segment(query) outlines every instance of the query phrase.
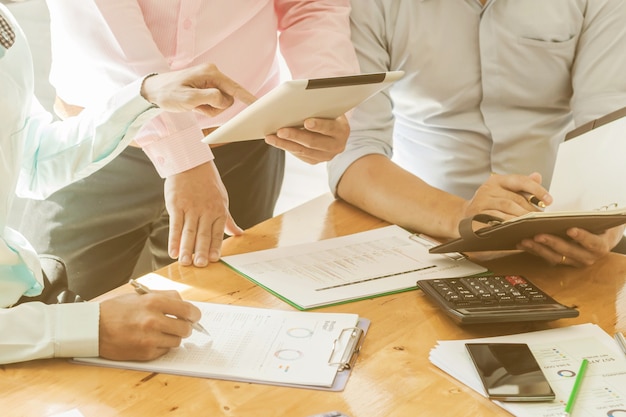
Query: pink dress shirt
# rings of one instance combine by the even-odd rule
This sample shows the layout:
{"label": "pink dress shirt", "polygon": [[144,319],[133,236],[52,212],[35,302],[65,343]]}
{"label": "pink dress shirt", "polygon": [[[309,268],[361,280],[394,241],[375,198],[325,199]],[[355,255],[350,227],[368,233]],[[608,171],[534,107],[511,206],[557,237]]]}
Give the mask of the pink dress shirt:
{"label": "pink dress shirt", "polygon": [[[61,99],[70,104],[84,107],[101,100],[112,91],[147,73],[179,69],[202,63],[214,63],[222,71],[257,96],[265,94],[281,81],[278,51],[279,47],[293,78],[322,77],[357,73],[359,67],[350,38],[349,22],[350,0],[176,0],[162,1],[140,0],[49,0],[53,60],[50,79]],[[203,136],[202,129],[218,126],[243,109],[243,104],[237,103],[217,117],[209,118],[193,113],[164,113],[142,129],[135,141],[148,155],[161,176],[165,177],[187,170],[212,159],[210,148],[200,142]]]}

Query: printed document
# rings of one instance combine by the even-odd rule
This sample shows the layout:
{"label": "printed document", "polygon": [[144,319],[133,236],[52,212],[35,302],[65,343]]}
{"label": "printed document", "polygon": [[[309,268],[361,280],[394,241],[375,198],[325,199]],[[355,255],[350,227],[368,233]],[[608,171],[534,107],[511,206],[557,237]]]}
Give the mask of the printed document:
{"label": "printed document", "polygon": [[360,233],[309,243],[222,257],[222,261],[232,268],[297,308],[305,309],[345,302],[417,288],[416,282],[421,279],[466,276],[485,272],[486,268],[473,263],[458,254],[452,255],[430,254],[428,250],[434,243],[397,226],[393,225]]}
{"label": "printed document", "polygon": [[517,417],[549,417],[562,416],[576,377],[582,359],[587,357],[589,364],[575,404],[574,417],[586,417],[626,415],[626,359],[611,336],[595,324],[583,324],[573,326],[506,336],[467,340],[441,341],[430,351],[430,359],[432,363],[474,390],[486,396],[479,377],[465,348],[465,343],[474,342],[490,342],[527,343],[556,395],[556,400],[544,402],[522,403],[493,401]]}
{"label": "printed document", "polygon": [[[172,349],[163,356],[155,360],[145,362],[125,361],[113,361],[100,358],[75,358],[73,362],[88,363],[97,365],[210,378],[315,388],[332,388],[340,371],[341,359],[345,356],[351,331],[363,321],[356,314],[300,312],[209,303],[193,302],[202,312],[200,324],[206,328],[211,336],[195,331],[181,343],[180,347]],[[336,390],[344,388],[339,385]]]}

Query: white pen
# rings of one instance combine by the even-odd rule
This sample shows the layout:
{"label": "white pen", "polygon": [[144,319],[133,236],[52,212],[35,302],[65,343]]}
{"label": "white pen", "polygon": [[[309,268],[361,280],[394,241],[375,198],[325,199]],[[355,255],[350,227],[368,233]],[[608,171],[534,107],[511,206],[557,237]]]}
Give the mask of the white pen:
{"label": "white pen", "polygon": [[[140,294],[147,294],[151,292],[151,290],[146,286],[133,279],[132,278],[129,282],[135,289],[136,292]],[[210,336],[209,332],[198,322],[194,322],[190,321],[194,330],[201,332],[207,335],[208,336]]]}
{"label": "white pen", "polygon": [[618,345],[621,349],[625,356],[626,354],[626,339],[622,333],[620,332],[616,332],[614,336],[615,339]]}

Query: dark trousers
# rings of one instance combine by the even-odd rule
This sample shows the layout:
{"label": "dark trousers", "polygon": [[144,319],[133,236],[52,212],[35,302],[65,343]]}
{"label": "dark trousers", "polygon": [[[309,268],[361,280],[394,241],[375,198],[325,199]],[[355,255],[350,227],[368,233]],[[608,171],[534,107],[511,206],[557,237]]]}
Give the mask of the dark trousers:
{"label": "dark trousers", "polygon": [[41,264],[43,279],[43,289],[40,295],[33,297],[22,296],[16,304],[37,301],[47,304],[72,303],[84,301],[82,298],[68,289],[68,282],[65,264],[60,258],[50,255],[40,255],[39,257]]}
{"label": "dark trousers", "polygon": [[[116,159],[92,175],[57,192],[44,201],[28,200],[18,227],[38,252],[55,255],[63,259],[67,267],[69,288],[87,300],[128,282],[147,241],[152,255],[152,265],[155,270],[172,262],[167,250],[169,219],[165,206],[163,191],[164,183],[141,149],[130,147]],[[271,217],[281,189],[285,162],[284,152],[259,141],[250,141],[224,145],[214,149],[215,161],[229,195],[231,213],[238,225],[245,229]]]}

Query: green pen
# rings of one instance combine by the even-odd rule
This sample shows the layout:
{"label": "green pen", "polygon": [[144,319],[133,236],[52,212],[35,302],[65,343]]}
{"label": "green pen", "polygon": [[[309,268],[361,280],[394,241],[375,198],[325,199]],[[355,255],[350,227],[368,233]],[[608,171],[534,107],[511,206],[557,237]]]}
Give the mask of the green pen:
{"label": "green pen", "polygon": [[582,382],[588,363],[588,361],[585,357],[582,361],[578,372],[571,392],[566,405],[564,415],[566,417],[570,416],[572,409],[576,399],[578,393],[582,384]]}

